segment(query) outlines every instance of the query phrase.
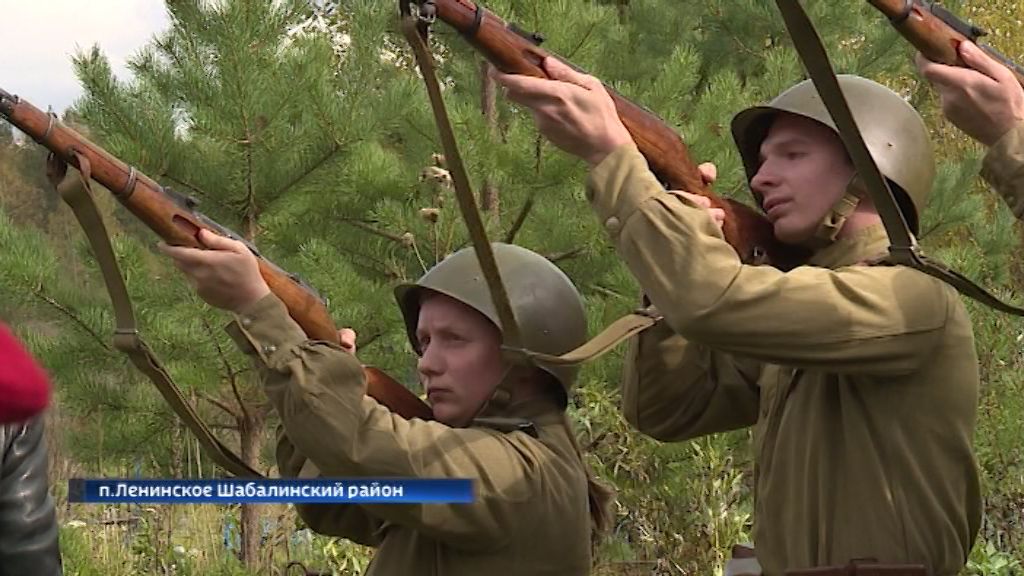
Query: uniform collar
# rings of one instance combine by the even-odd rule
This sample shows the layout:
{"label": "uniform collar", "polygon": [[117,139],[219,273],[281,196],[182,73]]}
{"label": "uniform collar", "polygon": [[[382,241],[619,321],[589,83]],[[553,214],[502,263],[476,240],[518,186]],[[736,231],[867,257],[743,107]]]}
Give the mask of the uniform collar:
{"label": "uniform collar", "polygon": [[508,405],[501,410],[495,410],[488,406],[469,426],[480,426],[508,431],[530,427],[538,427],[545,426],[560,422],[563,418],[564,410],[552,399],[545,397],[538,397]]}
{"label": "uniform collar", "polygon": [[833,269],[865,262],[887,255],[890,241],[883,225],[879,223],[867,227],[852,234],[839,239],[814,253],[809,261],[809,265]]}

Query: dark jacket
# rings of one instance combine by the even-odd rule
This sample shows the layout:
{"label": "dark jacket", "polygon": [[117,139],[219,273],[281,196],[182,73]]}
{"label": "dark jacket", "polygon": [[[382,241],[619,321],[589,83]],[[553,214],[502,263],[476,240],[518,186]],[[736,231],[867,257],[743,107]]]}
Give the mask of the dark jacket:
{"label": "dark jacket", "polygon": [[20,424],[0,425],[0,445],[2,452],[0,463],[0,576],[58,576],[63,573],[58,543],[58,530],[53,500],[48,489],[48,466],[43,421],[41,416]]}

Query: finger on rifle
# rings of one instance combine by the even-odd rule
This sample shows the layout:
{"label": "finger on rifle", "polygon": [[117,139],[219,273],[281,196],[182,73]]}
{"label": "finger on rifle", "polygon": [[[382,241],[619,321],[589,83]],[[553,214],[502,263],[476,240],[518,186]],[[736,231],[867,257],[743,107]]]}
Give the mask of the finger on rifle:
{"label": "finger on rifle", "polygon": [[350,353],[355,353],[357,336],[356,332],[349,328],[343,328],[338,331],[340,346]]}
{"label": "finger on rifle", "polygon": [[974,43],[969,41],[962,41],[958,47],[958,53],[965,63],[972,67],[972,68],[1001,83],[1008,82],[1016,82],[1016,79],[1008,68],[993,58]]}
{"label": "finger on rifle", "polygon": [[698,165],[698,170],[704,183],[707,184],[712,184],[717,178],[717,168],[715,164],[710,162],[706,162]]}
{"label": "finger on rifle", "polygon": [[199,236],[199,240],[207,249],[227,251],[238,253],[244,253],[249,250],[243,243],[217,234],[207,229],[200,229]]}
{"label": "finger on rifle", "polygon": [[207,265],[212,264],[214,259],[218,256],[217,252],[208,250],[179,246],[172,246],[162,243],[157,245],[161,252],[171,257],[179,268],[186,269],[201,265]]}
{"label": "finger on rifle", "polygon": [[542,67],[551,79],[565,82],[573,84],[589,90],[593,90],[603,87],[600,81],[592,76],[578,72],[555,57],[547,56],[542,63]]}
{"label": "finger on rifle", "polygon": [[681,194],[693,203],[700,207],[707,209],[711,207],[711,202],[708,197],[683,191]]}
{"label": "finger on rifle", "polygon": [[506,88],[510,98],[526,96],[531,97],[545,97],[549,99],[554,98],[554,92],[559,89],[558,83],[555,81],[523,75],[519,75],[499,74],[495,79]]}
{"label": "finger on rifle", "polygon": [[187,258],[190,253],[203,251],[200,249],[187,247],[185,246],[173,246],[163,242],[159,242],[157,245],[158,250],[176,261],[183,258]]}
{"label": "finger on rifle", "polygon": [[974,70],[957,66],[951,66],[931,61],[924,57],[919,55],[917,62],[918,69],[924,78],[929,82],[938,87],[946,87],[953,88],[966,86],[970,82],[977,79],[979,72]]}

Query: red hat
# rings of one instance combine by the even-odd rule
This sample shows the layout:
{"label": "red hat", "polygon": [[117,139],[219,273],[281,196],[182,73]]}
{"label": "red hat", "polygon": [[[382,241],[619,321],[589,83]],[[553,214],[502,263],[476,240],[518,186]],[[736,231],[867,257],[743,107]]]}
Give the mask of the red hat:
{"label": "red hat", "polygon": [[4,324],[0,322],[0,423],[7,423],[24,421],[40,413],[47,407],[50,397],[50,383],[46,373]]}

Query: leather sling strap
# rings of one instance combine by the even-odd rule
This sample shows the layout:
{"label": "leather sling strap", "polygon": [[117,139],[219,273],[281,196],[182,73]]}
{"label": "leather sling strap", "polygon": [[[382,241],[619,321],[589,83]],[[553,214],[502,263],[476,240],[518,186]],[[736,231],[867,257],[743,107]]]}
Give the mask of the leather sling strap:
{"label": "leather sling strap", "polygon": [[114,346],[127,355],[134,365],[152,381],[160,393],[197,439],[216,464],[236,477],[263,477],[216,437],[199,416],[140,335],[137,328],[132,305],[103,221],[95,204],[90,186],[91,168],[88,158],[76,151],[75,155],[79,171],[76,178],[65,178],[68,165],[51,153],[47,161],[47,177],[73,211],[87,238],[98,263],[113,306],[116,327],[113,338]]}
{"label": "leather sling strap", "polygon": [[817,90],[837,127],[849,155],[882,220],[890,241],[888,262],[913,268],[949,284],[962,294],[1002,312],[1024,317],[1024,309],[1004,302],[969,279],[940,262],[925,255],[911,232],[886,180],[871,157],[840,88],[827,54],[813,25],[797,0],[775,0],[794,45]]}

